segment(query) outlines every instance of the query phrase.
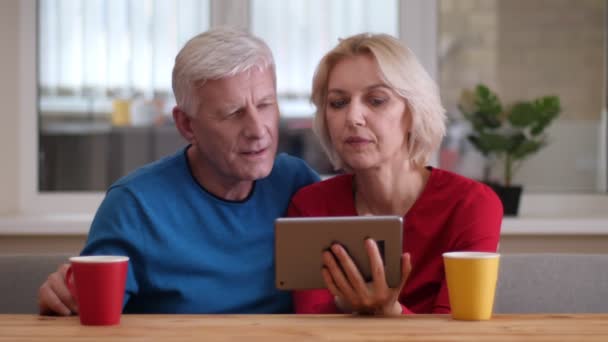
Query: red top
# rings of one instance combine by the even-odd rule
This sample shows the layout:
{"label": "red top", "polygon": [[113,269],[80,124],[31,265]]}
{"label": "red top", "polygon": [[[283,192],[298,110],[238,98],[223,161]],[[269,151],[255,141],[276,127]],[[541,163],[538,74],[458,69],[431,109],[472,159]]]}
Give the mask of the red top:
{"label": "red top", "polygon": [[[450,251],[474,251],[495,252],[498,247],[502,217],[502,204],[492,189],[483,184],[450,172],[430,167],[431,174],[422,193],[404,217],[404,233],[403,252],[410,252],[412,270],[399,298],[404,313],[450,313],[450,308],[443,264],[442,253]],[[288,211],[288,216],[296,217],[307,216],[357,216],[352,189],[353,175],[341,175],[301,188],[292,199]],[[334,313],[339,312],[328,289],[294,291],[294,304],[296,313]]]}

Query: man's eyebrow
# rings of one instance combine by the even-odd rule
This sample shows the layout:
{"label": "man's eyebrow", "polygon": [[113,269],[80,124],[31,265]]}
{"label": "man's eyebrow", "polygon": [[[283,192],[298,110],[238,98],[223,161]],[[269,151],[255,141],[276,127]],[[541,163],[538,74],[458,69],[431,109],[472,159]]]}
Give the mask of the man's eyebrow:
{"label": "man's eyebrow", "polygon": [[[247,106],[241,103],[228,101],[219,106],[218,114],[224,115],[226,114],[235,112]],[[276,101],[276,96],[273,94],[269,94],[265,96],[264,96],[257,101],[257,103],[268,101]]]}
{"label": "man's eyebrow", "polygon": [[242,107],[242,105],[236,102],[228,102],[219,107],[224,111],[233,111],[237,109]]}
{"label": "man's eyebrow", "polygon": [[261,98],[260,98],[258,102],[263,102],[271,100],[274,101],[276,98],[276,96],[272,94],[267,94],[269,95],[264,96]]}

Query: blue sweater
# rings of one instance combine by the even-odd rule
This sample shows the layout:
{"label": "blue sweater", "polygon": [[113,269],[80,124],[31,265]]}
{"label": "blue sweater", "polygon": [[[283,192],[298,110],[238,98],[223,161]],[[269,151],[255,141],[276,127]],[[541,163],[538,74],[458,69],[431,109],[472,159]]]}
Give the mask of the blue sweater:
{"label": "blue sweater", "polygon": [[186,156],[186,148],[177,153],[141,168],[120,180],[110,187],[93,221],[87,242],[81,254],[86,255],[118,254],[130,256],[125,298],[124,313],[292,313],[291,293],[276,290],[274,282],[274,219],[285,215],[291,196],[300,188],[318,180],[318,175],[301,160],[284,154],[277,156],[271,174],[266,178],[256,181],[252,192],[246,200],[237,202],[223,200],[208,192],[198,184],[191,173]]}

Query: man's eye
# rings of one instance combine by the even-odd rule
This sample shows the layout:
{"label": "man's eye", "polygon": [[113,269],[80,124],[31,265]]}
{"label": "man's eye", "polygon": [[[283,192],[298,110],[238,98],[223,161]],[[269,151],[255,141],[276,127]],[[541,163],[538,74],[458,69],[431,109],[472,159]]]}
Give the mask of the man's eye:
{"label": "man's eye", "polygon": [[243,111],[242,109],[238,109],[238,110],[231,111],[227,113],[224,117],[227,118],[235,117],[241,114]]}
{"label": "man's eye", "polygon": [[333,100],[329,101],[329,106],[334,109],[339,109],[344,107],[347,103],[347,101],[342,99],[338,100]]}

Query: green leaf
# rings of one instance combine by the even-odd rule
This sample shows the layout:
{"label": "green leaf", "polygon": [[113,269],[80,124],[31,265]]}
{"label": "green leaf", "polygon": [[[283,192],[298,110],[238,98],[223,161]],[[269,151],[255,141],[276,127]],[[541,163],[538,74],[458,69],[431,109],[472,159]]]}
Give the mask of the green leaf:
{"label": "green leaf", "polygon": [[502,111],[502,106],[499,99],[497,95],[490,90],[487,86],[481,84],[476,87],[475,96],[475,100],[474,102],[477,107],[477,113],[483,116],[488,117],[493,117],[498,118]]}
{"label": "green leaf", "polygon": [[486,151],[495,153],[506,152],[509,145],[509,137],[500,134],[490,133],[481,133],[477,138],[479,143]]}
{"label": "green leaf", "polygon": [[506,149],[507,153],[511,154],[519,148],[526,141],[526,137],[523,133],[519,132],[518,132],[507,137]]}
{"label": "green leaf", "polygon": [[555,96],[545,96],[534,101],[533,105],[535,110],[538,114],[539,118],[538,119],[531,128],[530,133],[535,136],[540,135],[544,130],[559,114],[561,110],[559,99]]}
{"label": "green leaf", "polygon": [[488,128],[493,129],[499,128],[502,124],[502,123],[498,115],[489,114],[485,112],[480,111],[474,114],[478,117],[481,124],[482,125]]}
{"label": "green leaf", "polygon": [[519,145],[515,150],[510,153],[514,160],[518,160],[523,159],[529,155],[537,152],[545,143],[542,141],[526,140]]}
{"label": "green leaf", "polygon": [[533,104],[529,102],[519,102],[512,107],[508,116],[508,120],[513,126],[518,127],[526,127],[534,123],[540,119],[540,115],[536,110]]}

